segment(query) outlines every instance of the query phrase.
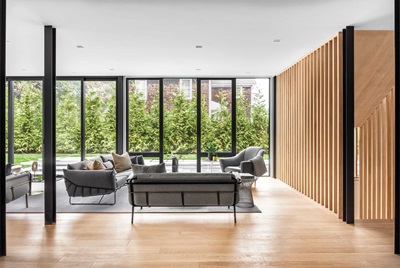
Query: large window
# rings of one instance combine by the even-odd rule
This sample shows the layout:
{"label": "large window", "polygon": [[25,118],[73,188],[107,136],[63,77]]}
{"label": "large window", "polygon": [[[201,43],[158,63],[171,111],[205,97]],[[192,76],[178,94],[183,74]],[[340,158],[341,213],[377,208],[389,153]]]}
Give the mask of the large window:
{"label": "large window", "polygon": [[66,156],[71,157],[80,157],[81,151],[81,80],[75,81],[62,80],[56,82],[56,149],[57,157],[62,157]]}
{"label": "large window", "polygon": [[[232,80],[201,80],[201,146],[202,152],[206,152],[208,147],[213,147],[217,152],[232,152]],[[202,158],[202,171],[213,171],[212,163],[205,161],[208,158]]]}
{"label": "large window", "polygon": [[14,164],[19,165],[22,163],[32,160],[36,160],[41,158],[42,150],[42,81],[11,81],[14,92]]}
{"label": "large window", "polygon": [[129,80],[128,85],[129,111],[128,118],[129,118],[128,127],[129,134],[128,147],[129,152],[160,152],[159,136],[160,130],[159,117],[160,107],[159,103],[160,85],[160,80],[138,80]]}
{"label": "large window", "polygon": [[269,148],[269,109],[268,105],[269,83],[269,79],[236,79],[236,92],[237,106],[236,110],[237,122],[237,141],[236,143],[237,151],[240,151],[250,146],[259,146],[265,148],[268,156]]}
{"label": "large window", "polygon": [[170,168],[171,156],[176,154],[181,161],[181,164],[179,168],[179,172],[196,172],[196,160],[197,128],[196,79],[163,79],[164,91],[164,157],[168,171]]}
{"label": "large window", "polygon": [[85,99],[85,109],[84,113],[85,119],[85,149],[87,155],[97,155],[116,151],[116,81],[84,81]]}

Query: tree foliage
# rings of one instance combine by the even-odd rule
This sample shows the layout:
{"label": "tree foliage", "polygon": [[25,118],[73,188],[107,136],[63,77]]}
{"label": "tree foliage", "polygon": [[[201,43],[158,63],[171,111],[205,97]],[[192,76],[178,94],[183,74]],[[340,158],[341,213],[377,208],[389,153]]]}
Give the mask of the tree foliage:
{"label": "tree foliage", "polygon": [[[116,150],[116,97],[115,82],[92,81],[85,83],[85,113],[86,153],[108,153]],[[41,153],[42,141],[42,87],[41,82],[31,81],[19,81],[14,84],[15,94],[15,153]],[[197,134],[197,110],[196,95],[189,99],[183,92],[176,92],[168,101],[169,105],[164,105],[164,151],[168,154],[184,154],[196,152]],[[81,113],[80,108],[81,102],[80,81],[57,81],[56,108],[56,129],[57,153],[79,153],[81,137]],[[159,93],[149,100],[145,99],[142,93],[133,89],[129,91],[129,151],[159,151]],[[238,93],[236,101],[237,129],[236,138],[238,151],[250,146],[261,146],[268,152],[268,142],[269,116],[262,93],[259,89],[254,93],[253,100],[249,101],[244,94]],[[230,151],[232,144],[231,134],[232,119],[230,105],[226,97],[222,92],[217,96],[219,108],[209,114],[206,96],[201,96],[201,147],[203,151],[206,145],[212,143],[219,152]]]}

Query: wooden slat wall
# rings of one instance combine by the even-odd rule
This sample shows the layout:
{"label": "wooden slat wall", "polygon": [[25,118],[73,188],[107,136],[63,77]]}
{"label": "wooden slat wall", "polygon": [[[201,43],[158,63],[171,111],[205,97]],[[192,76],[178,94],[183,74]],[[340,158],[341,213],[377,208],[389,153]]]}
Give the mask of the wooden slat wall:
{"label": "wooden slat wall", "polygon": [[394,170],[395,166],[394,157],[394,90],[392,89],[375,110],[360,128],[360,219],[394,219],[394,199]]}
{"label": "wooden slat wall", "polygon": [[277,76],[277,129],[276,142],[277,166],[276,177],[337,214],[340,219],[342,215],[342,99],[342,37],[340,32],[338,35]]}

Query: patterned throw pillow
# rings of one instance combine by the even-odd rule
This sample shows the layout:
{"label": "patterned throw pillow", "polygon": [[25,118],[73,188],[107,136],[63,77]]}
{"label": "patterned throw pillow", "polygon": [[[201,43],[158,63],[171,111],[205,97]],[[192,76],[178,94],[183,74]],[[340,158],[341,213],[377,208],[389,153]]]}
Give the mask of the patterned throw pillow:
{"label": "patterned throw pillow", "polygon": [[87,166],[89,170],[104,170],[105,168],[104,166],[100,161],[96,160],[92,161],[88,160],[85,160]]}
{"label": "patterned throw pillow", "polygon": [[115,154],[117,153],[112,153],[114,165],[115,165],[115,169],[117,172],[121,172],[130,168],[131,168],[131,161],[128,153],[126,152],[121,155]]}
{"label": "patterned throw pillow", "polygon": [[104,167],[107,169],[113,169],[114,167],[113,163],[110,161],[105,161],[107,162],[103,162]]}

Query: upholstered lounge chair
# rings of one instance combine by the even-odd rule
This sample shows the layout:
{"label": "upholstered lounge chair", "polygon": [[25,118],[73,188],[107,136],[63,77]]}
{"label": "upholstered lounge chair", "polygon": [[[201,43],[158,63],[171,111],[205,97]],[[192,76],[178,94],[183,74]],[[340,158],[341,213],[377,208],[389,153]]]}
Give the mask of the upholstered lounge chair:
{"label": "upholstered lounge chair", "polygon": [[220,164],[222,172],[229,172],[248,173],[253,175],[257,177],[262,176],[267,170],[263,157],[265,150],[260,147],[256,147],[252,146],[245,149],[240,152],[240,153],[233,157],[223,158],[220,159]]}

